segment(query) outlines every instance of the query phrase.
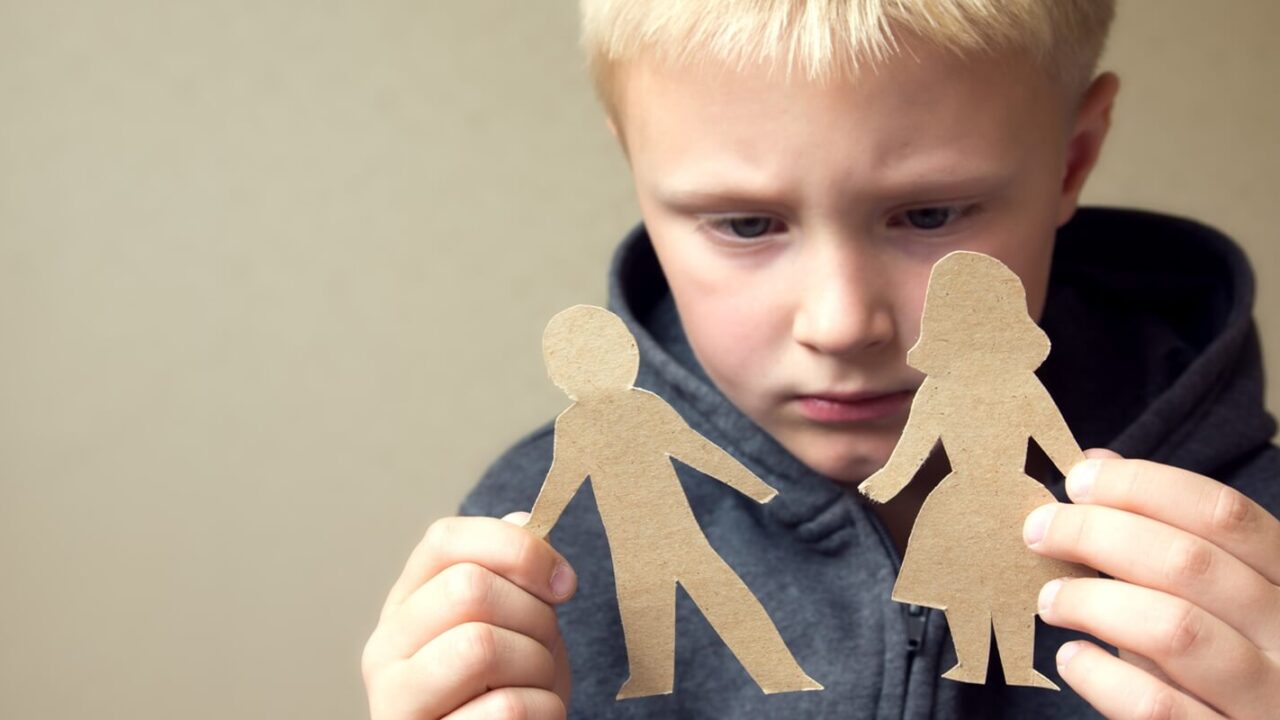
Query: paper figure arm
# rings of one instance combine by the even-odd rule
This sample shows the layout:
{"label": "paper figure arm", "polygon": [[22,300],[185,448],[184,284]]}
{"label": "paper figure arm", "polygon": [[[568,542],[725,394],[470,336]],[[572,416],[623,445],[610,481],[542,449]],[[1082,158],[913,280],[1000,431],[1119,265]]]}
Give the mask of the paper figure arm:
{"label": "paper figure arm", "polygon": [[545,539],[569,502],[585,480],[588,473],[587,459],[575,435],[581,430],[568,418],[572,407],[556,419],[553,446],[553,460],[525,527],[539,537]]}
{"label": "paper figure arm", "polygon": [[880,503],[888,502],[907,486],[928,457],[940,435],[935,425],[932,411],[933,384],[927,379],[920,387],[912,404],[911,411],[901,436],[885,466],[862,482],[858,487],[859,492],[873,501]]}
{"label": "paper figure arm", "polygon": [[1031,405],[1026,411],[1029,422],[1028,430],[1030,435],[1064,476],[1068,473],[1072,466],[1084,459],[1083,452],[1072,434],[1059,410],[1046,389],[1033,377],[1036,390],[1027,394]]}
{"label": "paper figure arm", "polygon": [[670,429],[671,447],[666,449],[667,453],[705,474],[718,480],[760,503],[766,503],[777,495],[777,491],[752,472],[727,452],[695,431],[664,401],[654,395],[656,402],[662,404],[664,420]]}

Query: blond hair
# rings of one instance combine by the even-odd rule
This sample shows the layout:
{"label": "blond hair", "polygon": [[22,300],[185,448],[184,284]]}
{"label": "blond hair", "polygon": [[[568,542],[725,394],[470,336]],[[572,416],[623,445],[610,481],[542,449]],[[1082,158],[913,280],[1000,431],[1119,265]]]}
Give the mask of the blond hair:
{"label": "blond hair", "polygon": [[1028,53],[1071,91],[1082,92],[1092,78],[1114,11],[1114,0],[581,0],[582,34],[598,96],[613,115],[616,68],[643,55],[677,66],[711,59],[739,69],[756,62],[789,74],[800,70],[810,81],[851,76],[863,68],[899,54],[903,38],[911,36],[961,54],[1014,50]]}

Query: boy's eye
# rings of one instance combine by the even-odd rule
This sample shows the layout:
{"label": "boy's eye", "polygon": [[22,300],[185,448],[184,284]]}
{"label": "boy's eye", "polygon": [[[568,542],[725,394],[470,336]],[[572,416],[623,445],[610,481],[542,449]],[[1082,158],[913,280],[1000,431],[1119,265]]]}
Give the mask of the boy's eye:
{"label": "boy's eye", "polygon": [[783,222],[768,216],[730,216],[711,219],[710,224],[721,233],[731,239],[738,240],[755,240],[770,234],[784,231],[786,226]]}
{"label": "boy's eye", "polygon": [[940,228],[956,218],[960,213],[959,209],[953,206],[937,206],[920,208],[905,211],[904,216],[908,224],[917,229],[926,230],[932,230]]}
{"label": "boy's eye", "polygon": [[728,228],[736,236],[747,239],[757,238],[767,233],[773,225],[773,219],[765,216],[750,216],[745,217],[732,218],[727,221]]}

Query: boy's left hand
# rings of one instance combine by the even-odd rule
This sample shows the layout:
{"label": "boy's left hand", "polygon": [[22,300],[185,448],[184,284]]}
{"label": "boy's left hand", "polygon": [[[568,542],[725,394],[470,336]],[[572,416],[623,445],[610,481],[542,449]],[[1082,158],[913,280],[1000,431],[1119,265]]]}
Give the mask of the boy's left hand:
{"label": "boy's left hand", "polygon": [[1111,452],[1094,450],[1067,475],[1067,491],[1074,504],[1052,504],[1031,512],[1024,526],[1024,540],[1038,554],[1088,565],[1115,579],[1058,579],[1045,585],[1039,596],[1039,613],[1047,623],[1086,632],[1120,649],[1118,659],[1090,642],[1065,643],[1056,656],[1060,675],[1088,702],[1109,718],[1275,718],[1280,696],[1280,520],[1229,486],[1195,473],[1147,461],[1123,459]]}

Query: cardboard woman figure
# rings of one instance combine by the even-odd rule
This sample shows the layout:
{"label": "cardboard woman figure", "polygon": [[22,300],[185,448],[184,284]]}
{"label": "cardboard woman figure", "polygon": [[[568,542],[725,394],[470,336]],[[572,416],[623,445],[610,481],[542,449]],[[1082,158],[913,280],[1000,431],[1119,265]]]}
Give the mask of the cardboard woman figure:
{"label": "cardboard woman figure", "polygon": [[668,404],[656,395],[634,387],[640,357],[633,337],[618,317],[599,307],[575,306],[555,315],[546,329],[543,341],[545,361],[552,380],[575,402],[556,419],[553,462],[526,527],[543,538],[589,474],[613,559],[618,600],[631,675],[619,692],[618,699],[670,693],[673,689],[676,583],[680,583],[754,680],[768,693],[822,688],[798,666],[763,607],[737,575],[712,548],[698,526],[671,462],[672,456],[762,503],[774,497],[775,491],[720,448],[691,429]]}
{"label": "cardboard woman figure", "polygon": [[985,683],[993,627],[1007,684],[1057,689],[1056,685],[1032,668],[1037,594],[1043,584],[1057,577],[1092,575],[1085,567],[1034,555],[1021,540],[1024,520],[1035,507],[1055,501],[1048,489],[1024,473],[1029,438],[1034,440],[1063,473],[1084,457],[1052,399],[1033,372],[1049,354],[1049,340],[1027,314],[1024,288],[1016,275],[993,257],[971,252],[953,252],[936,263],[930,276],[918,343],[908,352],[907,363],[928,375],[914,398],[904,431],[887,464],[858,487],[861,492],[877,502],[889,501],[909,483],[939,439],[953,469],[926,498],[911,532],[903,564],[892,593],[892,600],[944,609],[959,662],[942,677],[970,683]]}

